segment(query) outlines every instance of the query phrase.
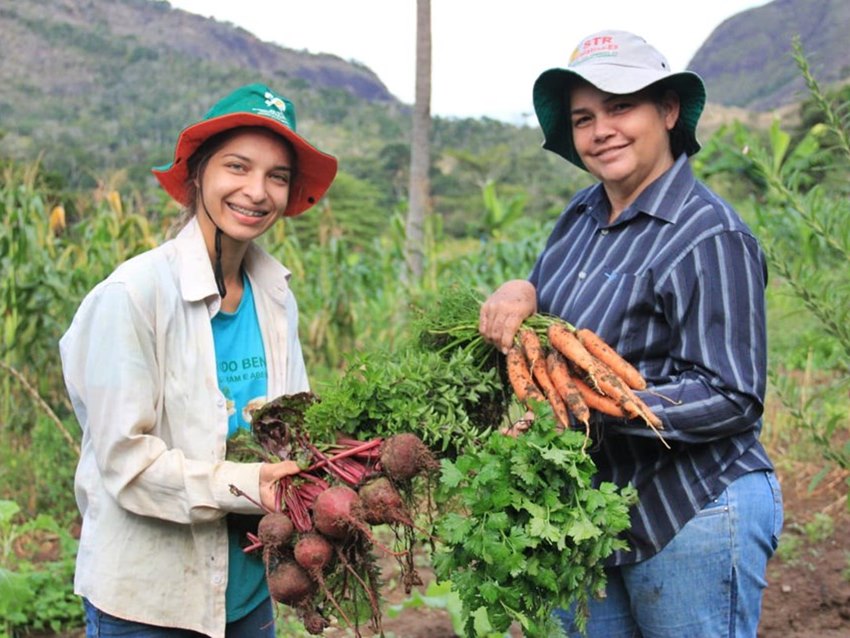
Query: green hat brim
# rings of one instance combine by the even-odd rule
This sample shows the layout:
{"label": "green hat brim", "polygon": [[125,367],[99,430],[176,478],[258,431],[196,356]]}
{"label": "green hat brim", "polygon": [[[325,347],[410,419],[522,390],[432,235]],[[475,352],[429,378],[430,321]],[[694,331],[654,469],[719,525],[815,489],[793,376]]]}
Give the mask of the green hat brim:
{"label": "green hat brim", "polygon": [[[577,153],[572,138],[568,96],[571,86],[578,81],[588,82],[599,89],[610,93],[625,94],[636,92],[653,85],[663,86],[676,92],[680,101],[680,117],[685,131],[685,151],[689,157],[699,151],[701,147],[696,136],[696,128],[706,101],[706,93],[703,81],[697,74],[690,72],[673,73],[659,79],[656,74],[642,76],[638,73],[620,73],[616,92],[606,88],[604,81],[591,81],[580,74],[567,69],[555,68],[543,72],[537,79],[533,87],[533,101],[535,112],[544,135],[543,148],[558,154],[583,170],[587,170]],[[633,80],[631,85],[623,85],[624,76]]]}

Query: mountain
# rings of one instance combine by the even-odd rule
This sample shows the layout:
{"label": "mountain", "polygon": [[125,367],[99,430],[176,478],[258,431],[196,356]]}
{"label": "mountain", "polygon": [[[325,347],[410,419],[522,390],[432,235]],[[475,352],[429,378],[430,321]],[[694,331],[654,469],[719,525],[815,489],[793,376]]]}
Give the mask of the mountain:
{"label": "mountain", "polygon": [[[164,0],[0,0],[0,159],[31,162],[37,159],[58,193],[105,184],[139,191],[153,210],[162,197],[149,168],[169,161],[177,131],[199,118],[214,101],[242,83],[265,82],[297,104],[299,131],[325,151],[338,155],[343,178],[334,183],[335,212],[354,203],[378,211],[403,210],[406,199],[411,107],[398,101],[370,68],[330,55],[309,53],[262,41],[239,27],[175,9]],[[784,112],[794,112],[801,82],[789,54],[791,35],[800,32],[818,77],[828,83],[847,77],[848,48],[845,44],[850,4],[847,0],[775,0],[770,4],[738,14],[720,25],[696,54],[690,66],[705,78],[710,100],[699,128],[703,141],[721,124],[736,118],[758,129],[770,120],[768,111],[786,104]],[[432,185],[434,210],[441,215],[447,232],[465,233],[483,218],[481,189],[489,182],[498,183],[501,198],[525,197],[528,215],[546,216],[558,212],[564,201],[590,178],[541,148],[541,133],[536,125],[517,126],[485,118],[473,119],[434,118],[432,133]]]}
{"label": "mountain", "polygon": [[0,0],[0,133],[3,156],[24,159],[44,154],[46,165],[64,174],[73,184],[92,180],[88,173],[107,167],[149,166],[161,163],[169,156],[163,152],[179,129],[198,117],[218,98],[242,83],[263,81],[288,96],[299,95],[299,128],[309,131],[316,121],[340,122],[348,111],[362,104],[401,114],[405,109],[370,69],[332,55],[301,52],[262,41],[241,28],[171,8],[167,1],[145,0]]}
{"label": "mountain", "polygon": [[[327,54],[308,54],[261,41],[244,29],[172,8],[168,2],[157,0],[29,0],[25,2],[3,0],[0,4],[0,29],[2,33],[0,67],[1,78],[48,85],[54,95],[72,94],[95,89],[96,76],[90,73],[93,57],[119,56],[130,66],[142,61],[153,62],[180,56],[185,60],[218,67],[249,68],[258,74],[303,80],[309,83],[345,89],[363,100],[392,101],[393,97],[377,76],[369,69]],[[26,53],[36,53],[34,60]]]}
{"label": "mountain", "polygon": [[824,87],[850,80],[850,48],[847,35],[850,30],[850,3],[846,0],[775,0],[768,4],[736,14],[719,25],[695,54],[688,67],[706,80],[709,102],[757,111],[768,111],[800,101],[807,95],[803,80],[792,58],[792,40],[798,36],[815,78]]}

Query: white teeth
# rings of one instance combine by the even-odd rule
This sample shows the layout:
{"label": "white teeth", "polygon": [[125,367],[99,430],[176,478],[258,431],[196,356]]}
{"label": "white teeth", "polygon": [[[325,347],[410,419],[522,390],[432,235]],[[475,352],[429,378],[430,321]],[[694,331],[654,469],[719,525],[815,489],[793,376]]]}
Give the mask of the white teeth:
{"label": "white teeth", "polygon": [[232,209],[240,214],[251,217],[262,217],[266,215],[268,211],[258,210],[252,210],[241,207],[236,205],[230,204],[231,209]]}

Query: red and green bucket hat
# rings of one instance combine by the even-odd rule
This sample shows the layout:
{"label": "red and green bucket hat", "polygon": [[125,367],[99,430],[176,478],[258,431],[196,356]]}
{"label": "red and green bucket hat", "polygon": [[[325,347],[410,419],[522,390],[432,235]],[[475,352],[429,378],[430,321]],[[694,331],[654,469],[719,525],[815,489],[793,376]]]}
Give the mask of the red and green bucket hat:
{"label": "red and green bucket hat", "polygon": [[296,173],[290,188],[288,205],[284,212],[284,216],[296,216],[310,208],[324,195],[336,176],[338,164],[335,157],[321,152],[296,133],[296,111],[291,101],[277,94],[263,84],[250,84],[237,89],[214,105],[200,121],[185,128],[178,137],[173,160],[170,164],[151,169],[164,189],[180,204],[187,205],[189,201],[188,159],[210,137],[226,130],[243,126],[258,126],[268,128],[290,142],[296,155]]}

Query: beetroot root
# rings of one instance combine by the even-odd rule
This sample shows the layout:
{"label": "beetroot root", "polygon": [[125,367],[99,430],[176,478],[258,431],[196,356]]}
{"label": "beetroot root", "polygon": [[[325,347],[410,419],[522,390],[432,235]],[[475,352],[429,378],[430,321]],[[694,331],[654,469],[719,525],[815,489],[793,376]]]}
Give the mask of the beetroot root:
{"label": "beetroot root", "polygon": [[382,544],[374,537],[368,523],[362,518],[363,506],[357,491],[345,485],[338,485],[329,488],[318,496],[313,507],[313,517],[315,530],[335,541],[343,541],[349,539],[354,535],[359,534],[367,538],[373,544],[389,554],[396,556],[403,555],[408,552],[396,552]]}
{"label": "beetroot root", "polygon": [[303,605],[317,592],[318,585],[305,569],[292,560],[283,560],[267,570],[266,577],[271,597],[277,602],[296,607]]}
{"label": "beetroot root", "polygon": [[300,612],[299,616],[307,632],[311,635],[321,635],[323,632],[330,624],[327,620],[318,610],[312,609],[308,609]]}
{"label": "beetroot root", "polygon": [[[293,550],[295,561],[308,572],[311,577],[316,581],[325,597],[334,607],[340,619],[350,626],[354,627],[331,590],[327,585],[324,578],[324,573],[335,554],[334,544],[318,532],[311,532],[302,536],[296,543]],[[309,633],[314,633],[310,628],[311,621],[317,628],[325,618],[318,614],[320,619],[307,613],[302,620]]]}
{"label": "beetroot root", "polygon": [[410,433],[400,433],[390,437],[382,443],[380,458],[381,467],[388,476],[397,481],[407,481],[421,473],[433,471],[439,468],[438,463],[431,452],[417,435]]}
{"label": "beetroot root", "polygon": [[369,525],[390,524],[400,524],[410,527],[414,526],[409,512],[400,494],[387,477],[382,476],[371,480],[361,487],[358,492],[360,497],[360,515]]}
{"label": "beetroot root", "polygon": [[290,542],[295,532],[295,528],[291,519],[288,515],[281,512],[273,512],[265,515],[261,518],[258,527],[258,537],[265,547],[277,548]]}
{"label": "beetroot root", "polygon": [[349,487],[342,485],[338,485],[326,489],[318,495],[313,505],[313,520],[315,529],[331,539],[342,540],[348,537],[354,529],[361,528],[362,524],[357,517],[357,512],[360,506],[360,498],[356,491]]}
{"label": "beetroot root", "polygon": [[295,545],[293,551],[296,562],[315,578],[317,575],[321,575],[332,559],[334,555],[334,550],[330,541],[317,533],[313,532],[301,536]]}

